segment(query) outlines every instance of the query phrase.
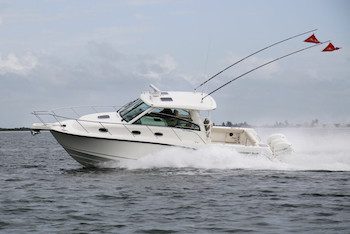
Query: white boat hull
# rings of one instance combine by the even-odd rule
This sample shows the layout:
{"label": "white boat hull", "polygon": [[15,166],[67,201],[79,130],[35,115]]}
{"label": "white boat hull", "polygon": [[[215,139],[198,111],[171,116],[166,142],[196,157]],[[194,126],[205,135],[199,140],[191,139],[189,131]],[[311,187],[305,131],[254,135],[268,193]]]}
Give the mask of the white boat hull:
{"label": "white boat hull", "polygon": [[133,141],[122,140],[106,138],[98,138],[79,135],[75,135],[52,130],[51,131],[52,134],[58,142],[67,152],[70,156],[83,165],[89,167],[95,167],[101,164],[111,162],[117,163],[123,161],[136,160],[145,155],[157,152],[173,145],[149,142]]}
{"label": "white boat hull", "polygon": [[[92,136],[75,135],[58,131],[51,130],[52,134],[58,142],[67,152],[71,157],[81,164],[87,167],[100,167],[98,166],[106,167],[110,162],[114,166],[122,162],[133,160],[137,160],[146,155],[155,153],[170,147],[174,147],[189,148],[184,146],[172,145],[152,142],[136,141],[116,139],[91,137]],[[271,159],[273,155],[270,149],[267,145],[255,146],[245,146],[234,144],[215,143],[209,143],[221,147],[226,147],[234,149],[239,153],[248,154],[256,154],[263,155]]]}

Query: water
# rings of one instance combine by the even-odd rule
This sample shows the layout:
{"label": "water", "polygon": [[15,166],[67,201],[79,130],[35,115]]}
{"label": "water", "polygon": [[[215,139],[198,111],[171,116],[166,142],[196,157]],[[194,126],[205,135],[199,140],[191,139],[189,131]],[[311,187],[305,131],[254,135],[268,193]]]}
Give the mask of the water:
{"label": "water", "polygon": [[[0,132],[0,233],[177,233],[205,233],[238,232],[281,233],[350,233],[350,128],[345,129],[282,129],[295,147],[296,153],[279,161],[271,161],[261,157],[252,157],[240,155],[231,150],[210,147],[197,151],[171,149],[164,152],[148,156],[139,161],[126,164],[121,168],[114,168],[86,169],[69,157],[48,132],[33,137],[27,132]],[[278,129],[257,129],[264,138]]]}

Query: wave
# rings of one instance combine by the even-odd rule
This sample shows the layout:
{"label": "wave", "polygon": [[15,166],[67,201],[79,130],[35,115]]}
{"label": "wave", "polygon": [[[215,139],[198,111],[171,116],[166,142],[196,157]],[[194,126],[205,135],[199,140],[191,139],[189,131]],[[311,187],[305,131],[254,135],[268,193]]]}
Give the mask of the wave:
{"label": "wave", "polygon": [[339,171],[350,171],[350,160],[348,152],[297,152],[278,158],[272,160],[262,155],[252,155],[240,154],[233,149],[225,148],[217,146],[208,146],[197,150],[193,150],[176,148],[172,148],[153,154],[148,155],[135,161],[131,161],[120,164],[117,166],[131,170],[138,169],[169,168],[186,168],[209,169],[239,169],[262,170],[316,170]]}
{"label": "wave", "polygon": [[180,148],[171,148],[140,158],[139,160],[126,162],[116,165],[108,165],[131,170],[138,169],[171,168],[186,168],[209,169],[237,169],[260,170],[294,170],[317,171],[350,171],[350,148],[349,141],[350,130],[329,133],[329,130],[302,130],[298,129],[287,133],[286,134],[294,146],[295,152],[272,160],[262,155],[252,155],[240,154],[232,148],[224,147],[216,145],[206,146],[197,150],[193,150]]}

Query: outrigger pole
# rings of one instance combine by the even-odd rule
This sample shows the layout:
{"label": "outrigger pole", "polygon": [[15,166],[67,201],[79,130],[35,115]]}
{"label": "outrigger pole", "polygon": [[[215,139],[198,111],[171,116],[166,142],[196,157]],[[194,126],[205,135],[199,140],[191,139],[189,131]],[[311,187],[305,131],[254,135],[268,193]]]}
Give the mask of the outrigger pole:
{"label": "outrigger pole", "polygon": [[330,42],[330,40],[327,41],[318,43],[318,44],[307,47],[293,52],[280,57],[272,60],[257,67],[242,74],[243,75],[238,76],[224,84],[211,92],[202,98],[202,100],[208,96],[219,90],[225,86],[238,79],[258,69],[274,62],[292,55],[303,51],[323,44],[326,43]]}
{"label": "outrigger pole", "polygon": [[237,64],[252,56],[265,50],[269,48],[284,42],[292,39],[309,33],[317,30],[319,29],[315,29],[290,37],[285,39],[270,45],[251,54],[245,57],[234,63],[222,70],[217,73],[202,83],[197,87],[194,89],[195,91],[202,86],[220,74],[225,71]]}

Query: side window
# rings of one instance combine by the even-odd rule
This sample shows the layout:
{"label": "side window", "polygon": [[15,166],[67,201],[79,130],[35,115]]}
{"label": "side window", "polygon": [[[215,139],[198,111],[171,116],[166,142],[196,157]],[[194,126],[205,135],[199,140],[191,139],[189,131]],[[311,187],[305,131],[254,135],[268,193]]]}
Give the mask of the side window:
{"label": "side window", "polygon": [[178,109],[160,108],[156,108],[150,113],[142,117],[134,123],[137,124],[147,125],[158,126],[166,126],[185,129],[197,130],[199,131],[200,129],[198,125],[191,122],[192,121],[189,112],[185,110]]}
{"label": "side window", "polygon": [[189,121],[184,120],[180,120],[176,123],[178,124],[174,127],[179,128],[186,129],[197,130],[199,131],[200,129],[198,125],[193,123]]}
{"label": "side window", "polygon": [[179,118],[186,119],[191,121],[192,120],[189,112],[185,110],[181,109],[175,109],[174,111],[174,115]]}

